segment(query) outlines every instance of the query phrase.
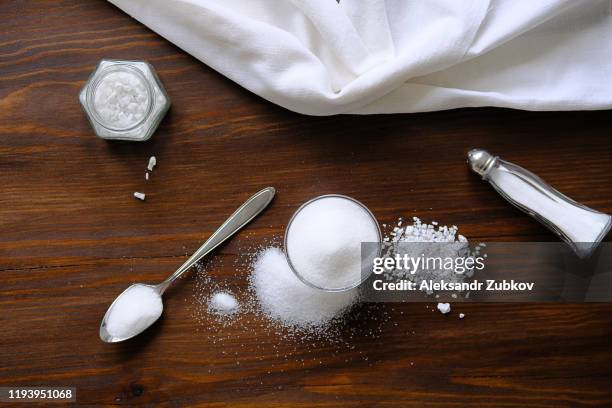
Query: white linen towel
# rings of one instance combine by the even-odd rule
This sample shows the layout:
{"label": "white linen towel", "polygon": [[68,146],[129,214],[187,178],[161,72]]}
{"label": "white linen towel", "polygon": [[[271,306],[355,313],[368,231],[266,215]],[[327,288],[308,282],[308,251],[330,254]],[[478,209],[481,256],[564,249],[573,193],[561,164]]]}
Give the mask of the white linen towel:
{"label": "white linen towel", "polygon": [[263,98],[297,112],[314,115],[414,112],[478,106],[494,106],[533,110],[606,109],[612,107],[612,0],[342,0],[338,3],[334,0],[108,0],[130,15],[206,64]]}

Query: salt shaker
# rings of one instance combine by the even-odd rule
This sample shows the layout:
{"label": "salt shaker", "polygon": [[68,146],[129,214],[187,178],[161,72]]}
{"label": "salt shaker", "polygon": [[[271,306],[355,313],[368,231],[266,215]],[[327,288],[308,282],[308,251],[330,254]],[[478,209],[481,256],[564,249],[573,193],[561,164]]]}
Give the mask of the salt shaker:
{"label": "salt shaker", "polygon": [[558,235],[569,244],[579,257],[586,258],[593,252],[608,232],[612,224],[612,216],[594,210],[574,201],[553,188],[536,175],[521,167],[503,160],[482,149],[474,149],[468,152],[467,159],[471,169],[487,181],[508,201],[542,223]]}
{"label": "salt shaker", "polygon": [[79,100],[97,136],[106,139],[114,139],[136,141],[144,141],[150,138],[170,107],[170,100],[153,67],[144,61],[101,60],[79,95]]}

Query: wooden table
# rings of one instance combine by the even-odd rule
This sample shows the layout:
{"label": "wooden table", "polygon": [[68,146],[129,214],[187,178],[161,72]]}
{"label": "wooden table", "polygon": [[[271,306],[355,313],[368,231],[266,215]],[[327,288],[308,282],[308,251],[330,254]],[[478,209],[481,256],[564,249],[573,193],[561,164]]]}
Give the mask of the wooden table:
{"label": "wooden table", "polygon": [[[435,304],[361,305],[340,334],[341,343],[302,341],[279,335],[262,318],[250,313],[222,326],[195,302],[220,284],[246,297],[248,262],[246,253],[280,239],[290,214],[304,201],[319,194],[336,192],[351,195],[368,205],[383,224],[414,216],[460,226],[460,232],[474,240],[511,241],[557,240],[549,231],[511,207],[466,168],[464,157],[469,148],[482,147],[533,170],[567,195],[598,210],[612,213],[612,112],[535,113],[497,109],[467,109],[425,114],[365,116],[307,117],[284,110],[249,93],[142,26],[105,1],[9,1],[0,2],[0,302],[0,386],[76,386],[79,405],[323,407],[466,407],[549,407],[612,406],[612,304],[457,304],[448,316],[435,311]],[[77,102],[77,94],[99,59],[145,59],[155,65],[174,105],[150,143],[107,142],[95,137]],[[170,273],[249,195],[270,184],[279,191],[271,207],[213,256],[206,269],[213,284],[206,286],[201,273],[183,280],[167,294],[165,318],[149,332],[132,342],[109,347],[98,340],[98,324],[110,301],[133,281],[157,282]],[[149,155],[157,155],[159,165],[145,185],[144,174]],[[145,191],[148,200],[141,202],[131,196],[134,191]]]}

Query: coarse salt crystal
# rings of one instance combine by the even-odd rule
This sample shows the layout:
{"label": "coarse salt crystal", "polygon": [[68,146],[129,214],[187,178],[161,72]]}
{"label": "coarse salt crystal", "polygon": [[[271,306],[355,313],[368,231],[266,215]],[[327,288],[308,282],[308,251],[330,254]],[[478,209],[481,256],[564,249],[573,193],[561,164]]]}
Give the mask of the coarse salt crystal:
{"label": "coarse salt crystal", "polygon": [[139,199],[140,200],[144,201],[146,196],[144,193],[138,192],[134,192],[133,194],[135,198]]}
{"label": "coarse salt crystal", "polygon": [[446,314],[450,312],[451,311],[451,307],[449,303],[439,303],[437,304],[437,308],[442,314]]}
{"label": "coarse salt crystal", "polygon": [[[474,254],[469,252],[469,244],[466,238],[457,234],[458,226],[441,226],[433,220],[430,224],[425,224],[417,217],[413,217],[413,225],[407,225],[400,230],[390,244],[385,241],[387,255],[392,254],[414,258],[424,256],[459,258],[464,258]],[[443,281],[447,282],[460,283],[474,274],[473,269],[466,270],[463,274],[456,273],[453,269],[442,265],[427,268],[421,267],[413,271],[407,271],[403,269],[396,269],[389,274],[387,279],[405,279],[419,284],[424,280],[438,282]],[[426,294],[434,294],[433,290],[426,290]],[[450,296],[457,298],[456,293]]]}
{"label": "coarse salt crystal", "polygon": [[151,156],[149,159],[148,165],[147,167],[149,171],[153,171],[153,168],[156,166],[157,162],[156,158],[155,156]]}

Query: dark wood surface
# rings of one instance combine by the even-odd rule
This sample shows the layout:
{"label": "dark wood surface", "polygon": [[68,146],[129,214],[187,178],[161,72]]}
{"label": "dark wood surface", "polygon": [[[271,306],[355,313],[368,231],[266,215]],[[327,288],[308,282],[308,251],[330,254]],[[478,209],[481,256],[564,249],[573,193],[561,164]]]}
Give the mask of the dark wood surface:
{"label": "dark wood surface", "polygon": [[[465,167],[466,150],[480,146],[531,169],[567,195],[601,211],[612,213],[612,112],[535,113],[496,109],[467,109],[425,114],[368,116],[308,117],[289,112],[245,91],[103,1],[6,1],[0,5],[0,386],[75,386],[81,405],[327,407],[343,406],[376,407],[594,407],[612,406],[612,304],[457,304],[449,316],[433,311],[436,304],[362,305],[339,330],[342,342],[302,341],[281,336],[251,313],[224,327],[197,307],[193,295],[204,293],[194,273],[167,293],[165,318],[137,340],[116,346],[101,344],[97,332],[99,321],[113,297],[133,281],[156,282],[169,275],[246,197],[267,185],[275,186],[279,193],[269,209],[213,256],[208,267],[209,277],[244,296],[248,271],[245,252],[279,238],[291,213],[304,201],[319,194],[338,192],[351,195],[368,205],[382,223],[413,216],[460,226],[461,233],[474,240],[519,241],[556,240],[552,233],[511,207]],[[154,64],[174,104],[154,138],[148,143],[111,143],[95,138],[77,102],[77,93],[100,58],[145,59]],[[144,173],[149,156],[155,153],[160,163],[145,186]],[[147,202],[134,200],[131,192],[145,190]]]}

